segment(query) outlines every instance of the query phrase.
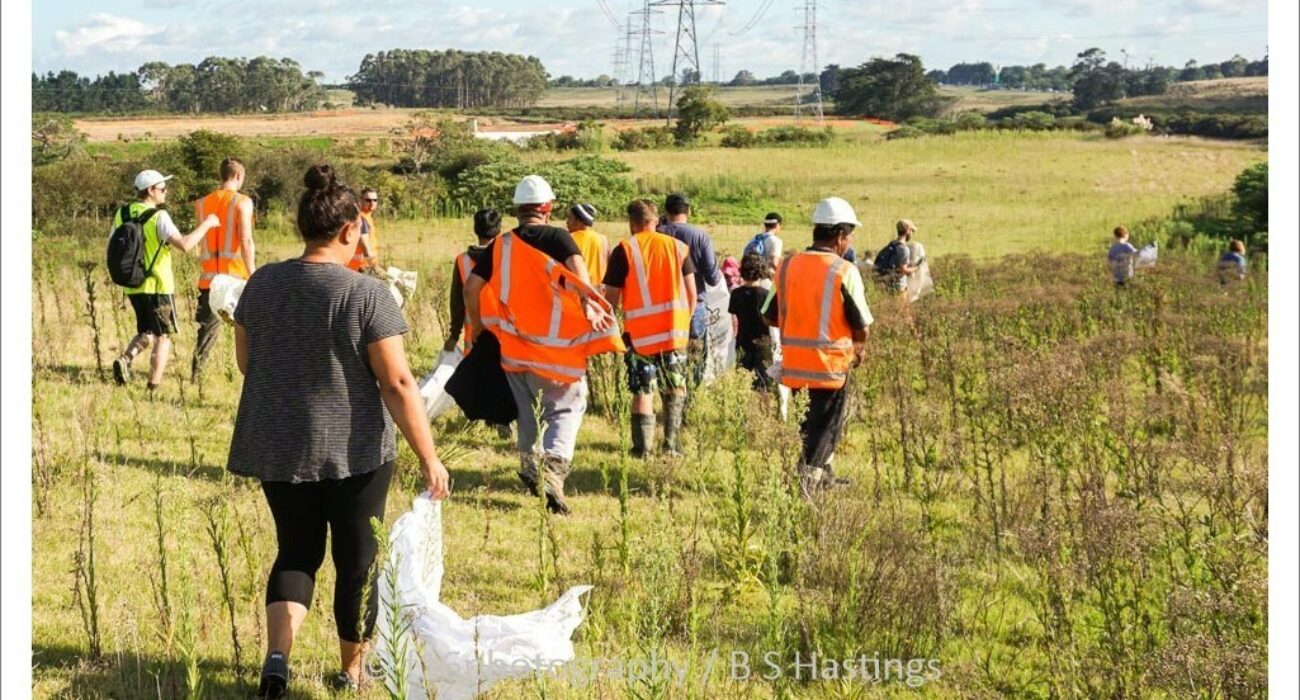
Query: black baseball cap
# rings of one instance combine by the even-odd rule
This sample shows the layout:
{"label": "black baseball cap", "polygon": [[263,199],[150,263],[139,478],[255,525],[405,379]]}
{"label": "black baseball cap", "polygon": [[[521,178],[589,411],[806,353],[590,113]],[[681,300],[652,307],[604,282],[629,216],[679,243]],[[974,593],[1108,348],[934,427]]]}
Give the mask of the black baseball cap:
{"label": "black baseball cap", "polygon": [[764,218],[764,224],[769,225],[779,224],[783,222],[783,220],[780,214],[776,212],[769,212]]}

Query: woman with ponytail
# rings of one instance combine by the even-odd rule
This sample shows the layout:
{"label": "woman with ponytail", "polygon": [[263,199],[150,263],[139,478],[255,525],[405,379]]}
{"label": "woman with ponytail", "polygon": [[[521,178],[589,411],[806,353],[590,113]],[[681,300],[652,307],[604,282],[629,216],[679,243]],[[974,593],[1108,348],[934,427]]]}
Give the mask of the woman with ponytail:
{"label": "woman with ponytail", "polygon": [[362,651],[374,628],[377,610],[371,590],[377,545],[370,526],[371,518],[383,519],[387,494],[397,456],[394,422],[418,458],[425,486],[435,499],[447,496],[449,476],[438,459],[415,380],[407,364],[402,336],[409,329],[395,301],[381,281],[347,269],[360,239],[360,210],[356,195],[338,180],[330,165],[316,165],[306,172],[296,225],[305,245],[301,257],[259,267],[247,284],[235,313],[237,363],[245,377],[227,464],[232,473],[259,479],[276,527],[278,553],[270,573],[267,590],[267,650],[258,697],[277,698],[288,694],[290,650],[313,599],[316,573],[324,558],[328,531],[336,577],[333,612],[340,641],[340,673],[332,680],[339,688],[358,687],[362,677]]}

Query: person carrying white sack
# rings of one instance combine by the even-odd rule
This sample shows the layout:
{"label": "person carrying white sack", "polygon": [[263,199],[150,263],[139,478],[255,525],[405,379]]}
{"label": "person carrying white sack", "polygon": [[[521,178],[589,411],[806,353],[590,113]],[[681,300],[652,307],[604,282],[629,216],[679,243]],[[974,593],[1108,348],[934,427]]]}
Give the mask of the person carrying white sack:
{"label": "person carrying white sack", "polygon": [[334,614],[340,649],[340,671],[331,681],[339,689],[357,688],[362,680],[362,655],[374,628],[377,609],[372,595],[377,547],[370,519],[383,518],[388,488],[395,471],[397,452],[394,425],[400,429],[418,460],[426,488],[437,499],[449,494],[449,475],[437,456],[416,383],[407,364],[403,336],[409,328],[384,282],[346,269],[360,238],[360,212],[355,194],[336,179],[328,164],[309,168],[295,223],[306,245],[300,257],[262,266],[249,278],[235,311],[236,359],[244,379],[227,464],[229,472],[258,479],[274,521],[278,550],[268,578],[266,595],[267,651],[258,692],[260,698],[286,697],[290,681],[289,656],[314,596],[316,574],[324,559],[328,534],[335,571]]}

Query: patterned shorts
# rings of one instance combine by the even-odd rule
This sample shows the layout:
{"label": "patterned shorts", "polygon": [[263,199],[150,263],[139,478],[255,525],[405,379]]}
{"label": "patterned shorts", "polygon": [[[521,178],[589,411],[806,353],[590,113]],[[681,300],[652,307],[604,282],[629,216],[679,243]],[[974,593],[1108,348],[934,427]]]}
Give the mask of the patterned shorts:
{"label": "patterned shorts", "polygon": [[630,349],[624,356],[627,367],[627,383],[629,391],[634,395],[645,395],[675,389],[688,387],[688,366],[686,350],[672,350],[648,356],[639,354]]}

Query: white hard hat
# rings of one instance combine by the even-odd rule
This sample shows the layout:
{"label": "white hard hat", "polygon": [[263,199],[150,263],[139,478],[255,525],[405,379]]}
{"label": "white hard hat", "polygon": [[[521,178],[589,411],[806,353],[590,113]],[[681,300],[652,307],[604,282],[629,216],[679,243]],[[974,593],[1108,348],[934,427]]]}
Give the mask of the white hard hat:
{"label": "white hard hat", "polygon": [[531,204],[544,204],[555,200],[554,192],[548,182],[538,175],[528,175],[519,182],[515,189],[513,199],[514,205]]}
{"label": "white hard hat", "polygon": [[847,223],[856,226],[861,226],[852,207],[843,199],[836,197],[828,197],[817,203],[812,219],[815,225],[822,224],[835,225],[833,224]]}
{"label": "white hard hat", "polygon": [[165,176],[155,170],[150,169],[142,171],[135,176],[133,184],[136,191],[144,191],[167,180],[171,179],[172,175]]}

